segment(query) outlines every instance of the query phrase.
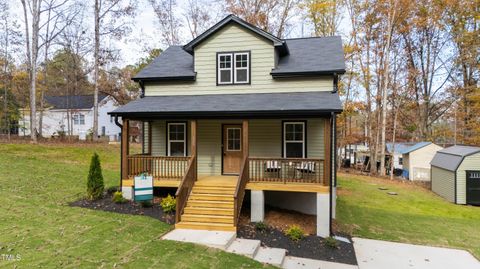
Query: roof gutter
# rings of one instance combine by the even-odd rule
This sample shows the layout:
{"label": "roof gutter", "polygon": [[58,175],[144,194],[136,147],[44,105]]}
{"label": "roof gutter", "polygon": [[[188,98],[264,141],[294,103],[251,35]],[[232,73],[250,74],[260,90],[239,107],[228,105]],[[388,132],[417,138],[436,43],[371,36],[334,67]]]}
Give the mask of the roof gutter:
{"label": "roof gutter", "polygon": [[330,75],[337,76],[340,74],[344,74],[346,70],[342,69],[337,69],[339,70],[316,71],[309,71],[289,72],[280,72],[273,70],[269,74],[274,78],[283,78],[302,77],[317,76],[326,75]]}

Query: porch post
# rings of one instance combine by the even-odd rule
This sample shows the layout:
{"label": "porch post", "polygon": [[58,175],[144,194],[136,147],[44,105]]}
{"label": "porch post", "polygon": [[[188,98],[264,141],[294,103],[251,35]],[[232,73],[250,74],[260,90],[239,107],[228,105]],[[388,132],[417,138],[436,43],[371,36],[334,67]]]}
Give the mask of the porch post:
{"label": "porch post", "polygon": [[127,158],[129,154],[129,120],[127,119],[123,119],[123,123],[121,137],[121,159],[122,157],[121,164],[122,169],[121,174],[121,179],[127,179],[128,175],[128,160]]}
{"label": "porch post", "polygon": [[198,169],[197,165],[198,161],[196,157],[197,157],[197,121],[195,120],[191,120],[190,122],[191,142],[191,157],[194,158],[195,164],[194,163],[195,167],[194,169],[195,171],[195,181],[197,178],[197,173]]}
{"label": "porch post", "polygon": [[331,168],[332,151],[331,146],[331,127],[330,118],[326,118],[324,121],[324,167],[323,172],[324,170],[323,179],[323,184],[324,186],[328,186],[330,182]]}
{"label": "porch post", "polygon": [[148,154],[151,155],[152,155],[152,121],[148,121]]}
{"label": "porch post", "polygon": [[249,129],[249,124],[248,120],[243,120],[242,127],[242,132],[243,148],[242,146],[243,154],[243,160],[248,159],[249,155],[249,135],[248,137]]}

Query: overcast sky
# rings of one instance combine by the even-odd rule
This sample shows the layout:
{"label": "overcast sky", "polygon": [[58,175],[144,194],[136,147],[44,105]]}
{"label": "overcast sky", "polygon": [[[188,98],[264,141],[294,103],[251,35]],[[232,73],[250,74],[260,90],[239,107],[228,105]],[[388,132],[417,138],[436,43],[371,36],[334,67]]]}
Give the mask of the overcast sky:
{"label": "overcast sky", "polygon": [[[147,0],[139,0],[136,15],[133,19],[131,25],[132,31],[120,41],[105,39],[105,45],[120,49],[120,61],[111,65],[122,66],[137,62],[139,58],[146,56],[149,49],[156,48],[166,49],[165,45],[161,44],[160,33],[156,26],[156,16]],[[291,31],[286,36],[292,38],[296,37],[309,36],[311,31],[306,20],[299,14],[297,14],[290,19],[292,27]],[[227,15],[223,10],[219,0],[197,0],[202,1],[207,5],[215,22]],[[23,19],[23,10],[20,0],[5,0],[10,2],[11,11],[16,19],[21,25],[21,31],[24,32]],[[178,17],[184,20],[183,11],[188,2],[185,0],[177,0],[177,8],[176,12]],[[188,28],[184,27],[181,32],[184,41],[188,42],[191,38]],[[93,31],[93,10],[91,15],[85,19],[86,23],[92,22],[91,30]],[[87,0],[88,2],[92,2],[92,7],[88,7],[93,9],[93,1]]]}

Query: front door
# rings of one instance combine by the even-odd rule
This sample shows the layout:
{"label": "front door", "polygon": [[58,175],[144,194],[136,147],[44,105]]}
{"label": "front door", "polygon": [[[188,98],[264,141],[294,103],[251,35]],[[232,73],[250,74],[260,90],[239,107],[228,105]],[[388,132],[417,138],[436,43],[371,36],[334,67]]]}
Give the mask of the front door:
{"label": "front door", "polygon": [[240,170],[241,163],[243,155],[242,148],[242,125],[223,125],[223,143],[222,147],[223,153],[223,174],[239,174]]}
{"label": "front door", "polygon": [[474,205],[480,205],[480,171],[466,171],[467,189],[467,204]]}

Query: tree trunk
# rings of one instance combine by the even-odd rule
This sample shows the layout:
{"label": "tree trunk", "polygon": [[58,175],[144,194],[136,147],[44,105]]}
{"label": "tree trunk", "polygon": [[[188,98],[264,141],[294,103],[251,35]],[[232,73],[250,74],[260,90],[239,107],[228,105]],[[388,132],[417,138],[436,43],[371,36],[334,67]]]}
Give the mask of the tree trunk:
{"label": "tree trunk", "polygon": [[95,31],[94,36],[95,34],[94,61],[95,61],[94,66],[94,104],[93,127],[93,141],[98,141],[98,95],[99,87],[98,89],[99,69],[99,65],[100,65],[99,61],[100,39],[100,11],[99,0],[95,0],[95,9],[94,13],[95,25]]}

